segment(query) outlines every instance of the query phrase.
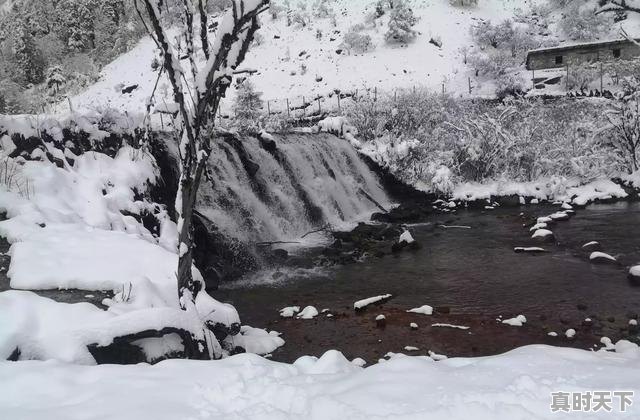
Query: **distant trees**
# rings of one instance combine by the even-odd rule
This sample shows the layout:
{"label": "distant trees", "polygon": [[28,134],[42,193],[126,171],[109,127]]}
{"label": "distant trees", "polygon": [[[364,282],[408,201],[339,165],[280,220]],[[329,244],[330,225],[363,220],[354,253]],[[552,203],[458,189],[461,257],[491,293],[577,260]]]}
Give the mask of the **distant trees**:
{"label": "distant trees", "polygon": [[388,25],[388,30],[385,35],[386,40],[389,42],[397,42],[406,43],[415,38],[416,32],[413,28],[417,22],[417,19],[411,9],[404,0],[396,0],[394,1],[390,1],[390,17]]}
{"label": "distant trees", "polygon": [[581,2],[574,2],[569,5],[564,14],[562,19],[559,20],[559,27],[567,37],[573,40],[595,40],[608,28],[606,27],[607,21],[602,15],[596,14],[596,9]]}
{"label": "distant trees", "polygon": [[253,131],[258,131],[259,119],[263,106],[262,93],[255,90],[255,87],[250,80],[244,80],[238,88],[233,108],[235,115],[235,119],[234,124],[238,130],[242,132]]}
{"label": "distant trees", "polygon": [[[40,0],[13,2],[12,7],[4,13],[0,13],[0,86],[12,86],[5,94],[6,100],[16,112],[35,112],[41,110],[41,104],[51,100],[49,96],[50,90],[48,86],[39,86],[30,92],[25,92],[31,85],[38,85],[46,80],[45,70],[59,65],[65,80],[93,80],[101,66],[127,50],[144,34],[133,5],[133,0]],[[57,91],[82,88],[82,83],[73,82],[56,87]],[[173,3],[178,0],[166,0]],[[14,84],[20,86],[16,90]]]}
{"label": "distant trees", "polygon": [[46,64],[41,52],[36,45],[35,41],[24,23],[20,21],[15,29],[16,31],[13,36],[13,42],[12,49],[14,56],[15,66],[14,71],[19,80],[26,84],[36,84],[42,82],[44,75],[44,69]]}

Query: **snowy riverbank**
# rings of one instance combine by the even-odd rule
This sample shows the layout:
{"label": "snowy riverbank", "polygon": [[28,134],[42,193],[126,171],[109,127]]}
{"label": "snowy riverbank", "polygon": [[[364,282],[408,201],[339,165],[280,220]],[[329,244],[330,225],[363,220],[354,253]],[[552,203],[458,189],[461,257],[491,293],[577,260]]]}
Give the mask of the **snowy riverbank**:
{"label": "snowy riverbank", "polygon": [[615,352],[593,352],[544,346],[527,346],[499,356],[469,359],[449,359],[436,362],[427,357],[394,356],[388,361],[363,369],[350,362],[337,351],[326,352],[321,358],[303,357],[291,365],[272,362],[254,355],[237,355],[220,361],[208,362],[173,360],[153,365],[118,366],[108,365],[91,367],[71,365],[53,361],[0,362],[0,404],[4,418],[14,420],[39,418],[58,419],[80,418],[87,419],[117,418],[121,420],[147,418],[174,420],[184,418],[301,419],[468,419],[472,414],[475,419],[499,420],[580,418],[599,419],[638,417],[638,406],[632,405],[625,414],[620,412],[618,398],[613,399],[610,412],[603,409],[588,413],[553,413],[550,408],[552,392],[582,392],[596,390],[619,390],[640,392],[640,349],[627,342],[618,342]]}

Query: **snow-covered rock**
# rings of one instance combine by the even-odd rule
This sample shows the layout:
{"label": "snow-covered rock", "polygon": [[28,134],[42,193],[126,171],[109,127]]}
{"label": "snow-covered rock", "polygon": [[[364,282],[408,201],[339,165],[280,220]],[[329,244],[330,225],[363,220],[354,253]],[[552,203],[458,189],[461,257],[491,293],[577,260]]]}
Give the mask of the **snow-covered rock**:
{"label": "snow-covered rock", "polygon": [[635,265],[630,268],[628,274],[628,278],[633,282],[637,284],[640,284],[640,265]]}
{"label": "snow-covered rock", "polygon": [[612,256],[603,252],[595,251],[590,254],[589,259],[592,263],[607,263],[611,264],[613,263],[617,263],[617,260]]}
{"label": "snow-covered rock", "polygon": [[576,334],[576,333],[575,329],[571,328],[565,331],[565,336],[570,339],[574,337]]}
{"label": "snow-covered rock", "polygon": [[291,318],[297,313],[301,310],[299,306],[290,306],[292,307],[288,307],[282,308],[279,312],[281,317],[286,318]]}
{"label": "snow-covered rock", "polygon": [[307,306],[301,311],[300,311],[296,317],[298,319],[304,319],[306,320],[311,319],[315,317],[319,314],[318,310],[313,306]]}
{"label": "snow-covered rock", "polygon": [[391,294],[383,294],[385,295],[380,295],[364,299],[354,302],[354,309],[357,310],[361,310],[372,304],[384,302],[388,300],[393,297]]}
{"label": "snow-covered rock", "polygon": [[547,229],[538,229],[533,233],[532,238],[535,239],[542,241],[552,241],[554,240],[554,236],[553,232]]}
{"label": "snow-covered rock", "polygon": [[503,324],[505,324],[513,326],[523,326],[527,321],[526,317],[523,315],[519,315],[515,317],[508,319],[502,321]]}
{"label": "snow-covered rock", "polygon": [[433,313],[433,307],[428,305],[424,305],[419,307],[410,309],[411,310],[407,310],[407,312],[428,315],[432,315]]}
{"label": "snow-covered rock", "polygon": [[582,249],[589,252],[597,251],[601,250],[601,245],[599,242],[595,241],[591,241],[582,245]]}
{"label": "snow-covered rock", "polygon": [[414,240],[411,234],[408,230],[406,230],[400,235],[398,243],[403,243],[410,244],[414,242]]}

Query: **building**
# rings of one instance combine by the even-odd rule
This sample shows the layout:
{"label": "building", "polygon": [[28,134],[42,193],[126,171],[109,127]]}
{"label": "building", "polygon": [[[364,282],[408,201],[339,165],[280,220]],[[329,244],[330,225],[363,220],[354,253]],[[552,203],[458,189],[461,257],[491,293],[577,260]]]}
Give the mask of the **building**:
{"label": "building", "polygon": [[544,48],[528,51],[526,59],[526,68],[532,71],[546,69],[561,68],[595,62],[609,61],[618,59],[623,60],[629,60],[640,57],[640,46],[626,39],[584,43]]}

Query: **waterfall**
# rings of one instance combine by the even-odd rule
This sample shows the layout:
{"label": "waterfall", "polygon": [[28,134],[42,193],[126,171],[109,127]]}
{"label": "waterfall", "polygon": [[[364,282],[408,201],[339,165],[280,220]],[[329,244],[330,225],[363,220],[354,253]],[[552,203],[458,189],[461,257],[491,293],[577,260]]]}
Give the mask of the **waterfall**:
{"label": "waterfall", "polygon": [[222,136],[215,139],[209,163],[209,180],[201,185],[197,205],[198,211],[205,215],[225,237],[247,243],[270,241],[295,241],[308,232],[328,224],[335,228],[343,227],[348,223],[363,219],[378,209],[375,202],[387,207],[390,201],[375,175],[359,157],[349,142],[329,134],[288,134],[273,136],[273,141],[249,137]]}

